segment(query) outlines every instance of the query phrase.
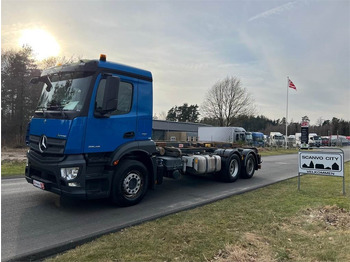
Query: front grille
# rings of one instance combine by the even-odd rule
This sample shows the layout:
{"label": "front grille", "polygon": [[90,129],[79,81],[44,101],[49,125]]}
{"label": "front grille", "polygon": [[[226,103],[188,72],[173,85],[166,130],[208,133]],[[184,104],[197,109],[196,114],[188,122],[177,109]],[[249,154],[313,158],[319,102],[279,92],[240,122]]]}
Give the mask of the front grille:
{"label": "front grille", "polygon": [[32,135],[29,138],[29,147],[34,151],[40,154],[40,155],[44,155],[48,156],[57,157],[63,156],[66,143],[66,140],[62,139],[51,138],[47,137],[47,147],[46,149],[42,154],[39,149],[40,136],[36,136]]}
{"label": "front grille", "polygon": [[47,154],[43,154],[39,152],[32,150],[30,150],[29,153],[30,156],[37,161],[44,163],[55,163],[63,161],[65,157],[65,155],[61,155]]}

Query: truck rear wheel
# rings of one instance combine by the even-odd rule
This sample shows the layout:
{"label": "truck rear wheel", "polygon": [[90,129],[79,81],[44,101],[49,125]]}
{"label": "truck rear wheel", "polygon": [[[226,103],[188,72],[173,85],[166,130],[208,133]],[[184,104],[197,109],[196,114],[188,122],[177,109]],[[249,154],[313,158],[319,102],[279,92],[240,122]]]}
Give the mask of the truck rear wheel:
{"label": "truck rear wheel", "polygon": [[140,202],[146,194],[148,186],[148,173],[147,169],[141,162],[133,160],[124,160],[118,167],[116,171],[113,179],[112,190],[112,202],[120,206],[131,206],[136,204]]}
{"label": "truck rear wheel", "polygon": [[229,157],[227,162],[225,163],[223,168],[221,172],[221,176],[224,181],[227,182],[235,182],[238,178],[240,173],[241,167],[241,163],[238,155],[234,154]]}
{"label": "truck rear wheel", "polygon": [[251,154],[249,154],[246,158],[244,170],[243,168],[242,172],[241,177],[247,179],[248,179],[252,178],[255,172],[256,161],[254,156]]}

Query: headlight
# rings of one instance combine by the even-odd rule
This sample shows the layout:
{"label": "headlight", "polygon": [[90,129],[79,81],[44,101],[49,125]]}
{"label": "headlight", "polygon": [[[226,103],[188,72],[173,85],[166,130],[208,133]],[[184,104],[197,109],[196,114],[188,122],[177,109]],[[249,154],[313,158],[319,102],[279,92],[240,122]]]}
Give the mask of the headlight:
{"label": "headlight", "polygon": [[78,175],[79,171],[79,167],[71,167],[67,168],[61,168],[61,177],[66,180],[68,181],[71,180],[75,179]]}

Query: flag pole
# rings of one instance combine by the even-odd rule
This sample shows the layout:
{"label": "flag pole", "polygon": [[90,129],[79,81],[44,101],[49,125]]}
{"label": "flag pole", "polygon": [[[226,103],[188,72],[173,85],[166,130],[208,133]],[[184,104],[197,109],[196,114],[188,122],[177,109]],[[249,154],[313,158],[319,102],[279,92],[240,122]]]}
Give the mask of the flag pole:
{"label": "flag pole", "polygon": [[287,143],[288,139],[287,140],[288,133],[287,135],[288,129],[288,96],[289,82],[289,78],[287,75],[287,96],[286,111],[286,129],[285,144],[285,149],[287,149],[288,145]]}

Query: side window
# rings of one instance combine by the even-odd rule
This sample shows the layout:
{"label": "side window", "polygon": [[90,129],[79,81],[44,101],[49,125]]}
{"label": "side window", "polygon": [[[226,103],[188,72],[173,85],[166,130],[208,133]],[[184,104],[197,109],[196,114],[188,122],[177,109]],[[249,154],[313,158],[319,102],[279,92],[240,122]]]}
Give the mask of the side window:
{"label": "side window", "polygon": [[[118,99],[117,110],[111,112],[111,115],[127,114],[131,111],[133,92],[133,88],[132,84],[125,82],[120,82],[119,91],[116,87],[116,92],[118,91]],[[98,89],[96,97],[95,105],[95,109],[101,108],[102,104],[103,95],[105,90],[106,79],[101,79]]]}
{"label": "side window", "polygon": [[131,109],[133,92],[133,88],[132,84],[125,82],[120,82],[120,85],[118,95],[118,101],[117,110],[113,112],[112,111],[112,115],[124,114],[129,113]]}

